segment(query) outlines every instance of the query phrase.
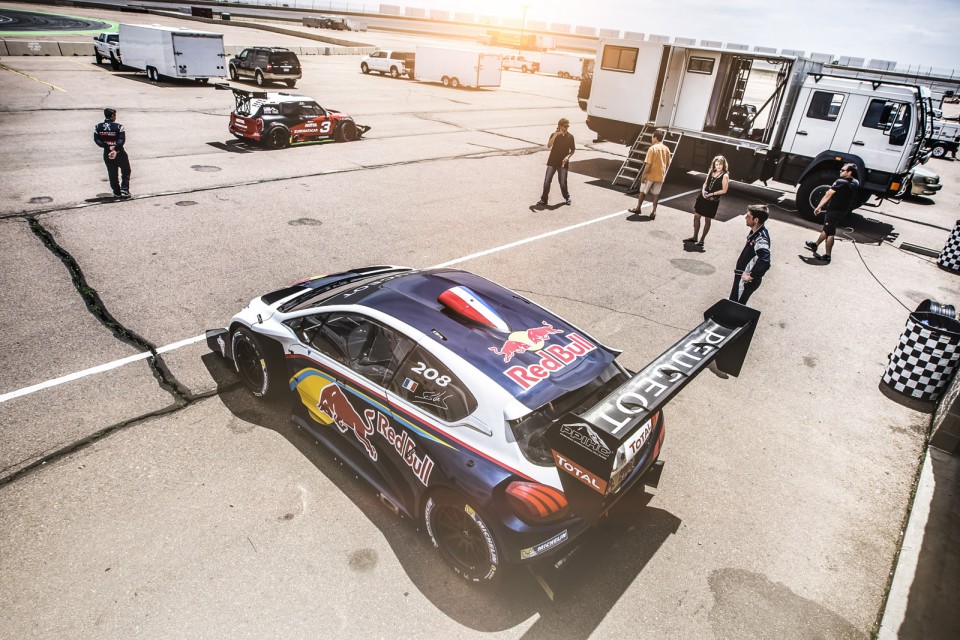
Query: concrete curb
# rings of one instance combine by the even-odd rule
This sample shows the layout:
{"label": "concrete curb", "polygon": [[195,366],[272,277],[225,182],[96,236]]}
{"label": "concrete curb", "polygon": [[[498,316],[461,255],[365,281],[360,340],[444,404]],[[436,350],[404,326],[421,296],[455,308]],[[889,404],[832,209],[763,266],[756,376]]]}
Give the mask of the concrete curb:
{"label": "concrete curb", "polygon": [[8,56],[58,56],[62,55],[58,42],[42,41],[5,41]]}

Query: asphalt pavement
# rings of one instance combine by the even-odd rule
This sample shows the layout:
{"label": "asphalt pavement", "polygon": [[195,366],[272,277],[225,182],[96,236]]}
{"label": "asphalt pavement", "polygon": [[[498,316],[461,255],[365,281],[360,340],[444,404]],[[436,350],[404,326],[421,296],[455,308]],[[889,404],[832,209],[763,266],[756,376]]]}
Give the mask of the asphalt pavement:
{"label": "asphalt pavement", "polygon": [[[866,638],[877,631],[925,445],[929,415],[885,397],[878,383],[910,310],[926,298],[957,304],[960,281],[925,257],[899,249],[904,242],[940,249],[955,223],[960,162],[930,161],[946,185],[935,198],[884,204],[853,217],[828,266],[811,259],[802,242],[816,237],[816,225],[796,217],[787,185],[734,185],[702,251],[681,243],[692,232],[691,199],[703,175],[671,175],[655,220],[625,212],[636,201],[608,184],[626,150],[594,139],[576,106],[577,82],[505,71],[499,90],[462,90],[360,74],[358,58],[304,57],[305,75],[297,90],[374,127],[361,141],[272,151],[235,143],[226,129],[233,96],[209,86],[145,80],[80,58],[5,58],[0,76],[0,141],[5,179],[0,204],[0,291],[14,310],[0,339],[0,511],[1,637],[417,637]],[[703,310],[729,293],[734,263],[747,231],[741,216],[749,203],[772,206],[773,269],[750,302],[763,314],[740,378],[701,374],[667,409],[663,475],[658,490],[636,493],[603,523],[551,602],[532,576],[521,574],[497,592],[470,589],[445,567],[416,523],[393,516],[364,485],[288,420],[285,407],[258,404],[241,391],[232,371],[195,338],[224,323],[251,298],[307,276],[368,264],[457,265],[519,291],[619,349],[625,366],[638,370],[701,321]],[[91,133],[105,105],[114,107],[127,130],[133,173],[131,201],[103,203],[106,175]],[[569,118],[579,146],[570,168],[571,207],[564,205],[555,185],[548,208],[537,207],[548,138],[560,116]]]}

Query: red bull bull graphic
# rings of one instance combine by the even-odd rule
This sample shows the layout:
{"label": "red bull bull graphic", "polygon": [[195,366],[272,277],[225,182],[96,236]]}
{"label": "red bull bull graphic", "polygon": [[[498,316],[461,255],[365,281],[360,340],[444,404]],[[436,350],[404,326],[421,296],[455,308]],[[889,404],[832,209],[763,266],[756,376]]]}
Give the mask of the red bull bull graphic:
{"label": "red bull bull graphic", "polygon": [[342,433],[352,428],[356,437],[362,444],[373,461],[378,459],[377,451],[369,439],[369,435],[373,433],[375,429],[373,425],[364,421],[338,385],[331,383],[321,389],[316,406],[329,417]]}
{"label": "red bull bull graphic", "polygon": [[521,354],[527,351],[536,351],[542,348],[545,342],[550,339],[550,335],[563,333],[563,330],[552,328],[554,327],[543,320],[542,326],[520,331],[513,331],[500,348],[490,347],[489,350],[504,357],[504,363],[509,363],[515,355]]}
{"label": "red bull bull graphic", "polygon": [[553,344],[545,347],[538,363],[527,366],[516,365],[506,370],[504,374],[525,390],[529,389],[540,382],[550,377],[551,374],[567,367],[588,353],[594,350],[598,347],[575,332],[568,335],[569,343],[565,345],[559,344]]}

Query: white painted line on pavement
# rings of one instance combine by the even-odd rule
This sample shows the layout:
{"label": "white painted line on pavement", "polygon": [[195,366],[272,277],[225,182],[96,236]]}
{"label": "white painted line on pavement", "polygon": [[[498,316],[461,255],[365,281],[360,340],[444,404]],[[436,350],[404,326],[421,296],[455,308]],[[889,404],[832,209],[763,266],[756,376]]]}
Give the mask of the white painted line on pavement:
{"label": "white painted line on pavement", "polygon": [[[149,351],[115,361],[0,395],[0,403],[85,377],[114,369],[152,356]],[[444,268],[543,239],[624,215],[628,211],[622,210],[610,214],[513,242],[438,264],[428,268]],[[166,353],[198,342],[205,339],[205,333],[194,337],[188,338],[156,349],[157,354]],[[681,193],[659,200],[659,204],[696,193],[699,189]],[[651,204],[647,202],[642,206],[646,207]]]}

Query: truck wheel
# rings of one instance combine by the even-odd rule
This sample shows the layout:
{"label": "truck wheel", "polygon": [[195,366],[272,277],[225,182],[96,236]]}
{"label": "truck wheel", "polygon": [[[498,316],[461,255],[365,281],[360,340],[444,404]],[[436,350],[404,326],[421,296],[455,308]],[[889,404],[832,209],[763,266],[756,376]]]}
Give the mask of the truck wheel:
{"label": "truck wheel", "polygon": [[937,144],[932,147],[932,151],[931,156],[938,158],[944,157],[946,153],[946,148],[941,144]]}
{"label": "truck wheel", "polygon": [[238,79],[238,75],[236,67],[232,65],[230,65],[229,70],[229,76],[232,81],[237,81]]}
{"label": "truck wheel", "polygon": [[243,384],[255,397],[271,399],[281,396],[284,388],[283,362],[277,355],[282,353],[278,345],[265,338],[261,338],[245,327],[238,327],[231,335],[231,344],[234,366]]}
{"label": "truck wheel", "polygon": [[115,71],[119,70],[121,65],[120,64],[120,63],[112,53],[110,57],[110,62],[111,68]]}
{"label": "truck wheel", "polygon": [[441,79],[441,85],[445,87],[449,87],[450,85],[450,78],[444,75]]}
{"label": "truck wheel", "polygon": [[400,77],[400,73],[397,69],[396,67],[390,67],[390,77],[393,78],[398,78]]}
{"label": "truck wheel", "polygon": [[104,60],[103,56],[100,55],[99,52],[95,51],[95,56],[96,64],[102,64],[103,60]]}
{"label": "truck wheel", "polygon": [[424,524],[432,542],[439,551],[443,559],[456,573],[469,582],[491,584],[499,580],[503,572],[501,562],[502,554],[484,517],[461,496],[449,490],[440,490],[429,496],[424,509]]}
{"label": "truck wheel", "polygon": [[357,139],[357,126],[351,121],[345,121],[340,126],[337,131],[336,137],[339,142],[350,142]]}
{"label": "truck wheel", "polygon": [[290,132],[282,126],[274,126],[268,133],[266,137],[268,146],[269,146],[275,149],[280,149],[288,147],[290,143]]}
{"label": "truck wheel", "polygon": [[817,220],[814,211],[822,198],[836,179],[836,172],[832,169],[827,170],[823,169],[809,175],[798,185],[796,200],[797,208],[802,217],[811,220]]}
{"label": "truck wheel", "polygon": [[362,73],[367,74],[369,74],[370,70],[369,66],[366,62],[362,62],[364,63],[361,63],[361,69]]}
{"label": "truck wheel", "polygon": [[156,82],[158,80],[155,76],[155,70],[151,67],[147,67],[145,71],[146,73],[147,79],[152,82]]}
{"label": "truck wheel", "polygon": [[459,87],[460,86],[460,82],[458,78],[454,77],[450,79],[450,87],[455,89]]}
{"label": "truck wheel", "polygon": [[258,69],[255,74],[255,81],[258,87],[263,87],[265,82],[262,72]]}

